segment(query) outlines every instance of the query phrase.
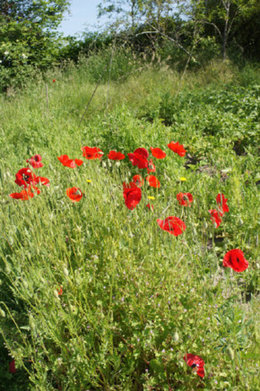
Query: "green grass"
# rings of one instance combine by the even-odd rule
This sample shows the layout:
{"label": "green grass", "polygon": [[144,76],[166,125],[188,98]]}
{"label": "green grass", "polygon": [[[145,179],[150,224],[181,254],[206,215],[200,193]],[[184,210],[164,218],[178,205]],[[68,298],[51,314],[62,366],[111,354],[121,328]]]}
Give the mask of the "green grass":
{"label": "green grass", "polygon": [[[149,68],[122,81],[100,84],[83,118],[82,116],[96,86],[87,79],[86,68],[72,68],[65,74],[57,70],[49,74],[47,84],[37,80],[25,90],[13,96],[0,98],[1,122],[1,152],[0,156],[1,204],[0,297],[1,363],[0,376],[3,390],[66,390],[70,391],[103,390],[169,390],[190,391],[199,389],[208,390],[257,391],[259,387],[258,371],[259,347],[258,247],[257,184],[260,178],[257,169],[259,125],[259,72],[250,68],[250,77],[226,64],[215,64],[196,73],[186,73],[183,77],[168,69],[154,70]],[[122,183],[138,173],[146,177],[144,171],[132,166],[127,159],[119,164],[107,160],[106,155],[112,148],[127,154],[137,148],[161,147],[167,154],[166,160],[154,160],[161,189],[143,187],[141,203],[131,212],[124,204]],[[9,194],[20,190],[14,182],[16,172],[26,165],[26,159],[37,153],[42,154],[44,167],[37,170],[37,174],[50,179],[50,187],[41,186],[41,194],[28,201],[12,200]],[[81,146],[99,146],[106,153],[101,161],[84,161],[84,165],[73,170],[62,166],[56,157],[66,153],[72,158],[82,158]],[[249,263],[249,268],[241,274],[222,267],[222,261],[226,251],[240,247]],[[175,237],[159,229],[155,219],[176,216],[184,220],[187,228],[182,235]],[[230,209],[217,230],[213,227],[208,210],[216,207],[217,193],[225,193]],[[186,353],[198,354],[205,362],[205,377],[201,380],[182,359]],[[85,194],[79,203],[73,204],[66,195],[66,187],[78,186]],[[178,192],[191,192],[195,200],[190,208],[181,207],[175,198]],[[166,146],[172,140],[185,145],[187,156],[183,159],[170,151]],[[15,358],[17,370],[15,374],[8,373],[8,362]],[[153,213],[145,207],[148,202],[155,204]],[[57,291],[62,284],[63,292],[59,297]]]}

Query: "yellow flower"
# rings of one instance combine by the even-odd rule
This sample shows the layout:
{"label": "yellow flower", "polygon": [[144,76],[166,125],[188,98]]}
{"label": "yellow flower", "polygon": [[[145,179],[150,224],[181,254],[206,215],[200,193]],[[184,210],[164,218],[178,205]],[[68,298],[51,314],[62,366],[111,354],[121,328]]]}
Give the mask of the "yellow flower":
{"label": "yellow flower", "polygon": [[146,197],[151,200],[155,200],[155,197],[151,196]]}
{"label": "yellow flower", "polygon": [[86,183],[90,183],[93,182],[89,179],[85,180],[88,182]]}
{"label": "yellow flower", "polygon": [[182,181],[186,181],[188,180],[184,177],[180,177],[179,180]]}

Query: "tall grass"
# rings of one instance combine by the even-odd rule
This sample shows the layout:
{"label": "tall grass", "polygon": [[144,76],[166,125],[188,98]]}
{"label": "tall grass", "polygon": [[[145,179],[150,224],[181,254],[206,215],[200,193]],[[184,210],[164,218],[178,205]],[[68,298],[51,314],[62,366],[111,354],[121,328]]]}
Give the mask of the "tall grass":
{"label": "tall grass", "polygon": [[[217,390],[256,391],[259,386],[257,360],[259,337],[257,330],[259,300],[257,296],[258,246],[256,205],[257,201],[257,146],[259,90],[256,71],[251,69],[250,84],[245,88],[243,74],[228,64],[215,63],[200,72],[181,75],[164,67],[159,70],[148,69],[134,73],[126,80],[95,84],[84,68],[71,67],[65,74],[57,70],[15,96],[1,99],[1,154],[0,159],[1,201],[1,245],[0,256],[1,278],[0,318],[2,362],[0,373],[6,390],[178,390]],[[167,152],[167,159],[156,162],[156,175],[161,183],[161,189],[154,189],[145,184],[142,190],[142,200],[135,210],[129,211],[123,203],[122,181],[130,182],[134,174],[147,175],[127,161],[116,163],[105,157],[111,148],[127,153],[138,147],[159,147]],[[25,160],[37,153],[42,154],[44,165],[36,174],[50,178],[50,187],[40,186],[41,194],[28,201],[13,200],[8,195],[19,190],[14,181],[16,172],[26,165]],[[97,146],[105,152],[102,161],[85,161],[83,166],[72,169],[62,166],[56,157],[66,153],[72,158],[81,158],[81,146]],[[223,255],[232,248],[241,248],[249,263],[249,268],[241,274],[222,267]],[[158,227],[156,219],[175,215],[184,220],[188,229],[178,237],[174,237]],[[225,193],[230,210],[217,230],[213,227],[208,210],[216,207],[217,193]],[[206,378],[200,379],[182,359],[186,353],[198,354],[205,362]],[[185,159],[173,154],[166,146],[172,140],[183,143],[188,152]],[[195,201],[190,208],[181,207],[175,198],[178,192],[192,192]],[[84,192],[84,198],[74,205],[66,195],[66,188],[76,186]],[[14,357],[18,372],[8,374],[8,363]],[[154,212],[145,207],[148,202],[154,203]]]}

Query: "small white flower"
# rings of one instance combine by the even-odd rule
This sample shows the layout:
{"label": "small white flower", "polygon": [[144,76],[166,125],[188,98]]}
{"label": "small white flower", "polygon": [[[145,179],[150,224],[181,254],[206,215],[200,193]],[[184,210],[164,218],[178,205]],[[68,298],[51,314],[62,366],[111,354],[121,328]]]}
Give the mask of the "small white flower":
{"label": "small white flower", "polygon": [[5,56],[9,55],[9,53],[10,52],[6,51],[4,53]]}

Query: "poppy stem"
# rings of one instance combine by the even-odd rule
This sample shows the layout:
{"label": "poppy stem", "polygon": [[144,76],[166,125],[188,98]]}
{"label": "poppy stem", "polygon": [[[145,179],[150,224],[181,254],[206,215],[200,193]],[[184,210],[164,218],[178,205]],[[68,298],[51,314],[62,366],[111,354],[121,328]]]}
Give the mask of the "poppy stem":
{"label": "poppy stem", "polygon": [[46,105],[47,111],[46,109],[48,115],[49,112],[49,105],[48,90],[48,85],[46,82]]}

